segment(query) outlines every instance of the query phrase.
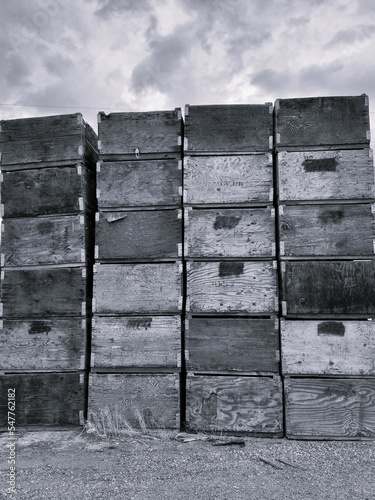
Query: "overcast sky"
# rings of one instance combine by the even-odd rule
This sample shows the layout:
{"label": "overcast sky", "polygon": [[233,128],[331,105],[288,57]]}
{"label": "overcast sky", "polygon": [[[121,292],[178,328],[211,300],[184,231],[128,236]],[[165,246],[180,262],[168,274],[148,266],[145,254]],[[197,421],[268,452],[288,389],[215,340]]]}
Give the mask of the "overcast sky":
{"label": "overcast sky", "polygon": [[375,136],[375,0],[0,0],[0,111],[2,119],[80,112],[96,130],[96,112],[171,109],[189,104],[263,103],[286,97],[369,94],[374,139]]}

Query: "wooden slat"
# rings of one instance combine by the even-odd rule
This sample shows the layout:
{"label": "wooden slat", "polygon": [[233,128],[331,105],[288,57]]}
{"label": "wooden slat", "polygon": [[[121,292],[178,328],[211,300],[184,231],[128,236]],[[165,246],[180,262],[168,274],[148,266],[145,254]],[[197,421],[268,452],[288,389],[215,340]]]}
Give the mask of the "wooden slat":
{"label": "wooden slat", "polygon": [[342,437],[352,438],[375,437],[375,379],[344,379],[285,378],[286,402],[286,430],[287,436],[299,437],[308,436],[312,438],[317,437],[327,437],[331,438]]}
{"label": "wooden slat", "polygon": [[139,428],[143,423],[148,429],[159,428],[178,429],[180,425],[179,390],[179,376],[175,374],[90,374],[88,413],[92,420],[96,418],[103,421],[108,413],[112,418],[116,418],[119,426],[127,429],[127,424]]}
{"label": "wooden slat", "polygon": [[282,398],[281,383],[279,377],[252,377],[194,376],[188,375],[187,382],[187,397],[186,424],[189,429],[199,431],[231,431],[265,435],[282,435]]}

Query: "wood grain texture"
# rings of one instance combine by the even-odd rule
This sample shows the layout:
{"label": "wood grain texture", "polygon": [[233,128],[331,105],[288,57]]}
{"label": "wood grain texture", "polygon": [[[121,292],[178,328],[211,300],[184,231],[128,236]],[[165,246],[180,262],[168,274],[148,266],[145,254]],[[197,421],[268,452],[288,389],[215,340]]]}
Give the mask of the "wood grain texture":
{"label": "wood grain texture", "polygon": [[282,254],[286,256],[374,256],[375,218],[371,204],[331,204],[325,205],[280,206],[279,227],[280,240],[284,246]]}
{"label": "wood grain texture", "polygon": [[275,297],[277,293],[277,283],[276,272],[272,262],[252,262],[192,262],[187,273],[187,296],[190,303],[190,312],[227,312],[270,313],[276,311]]}
{"label": "wood grain texture", "polygon": [[375,379],[347,379],[285,378],[286,402],[286,430],[287,436],[300,437],[304,436],[315,437],[344,437],[348,438],[375,437]]}
{"label": "wood grain texture", "polygon": [[5,270],[1,284],[1,297],[3,305],[3,317],[8,318],[29,318],[59,316],[81,316],[86,313],[83,309],[83,304],[89,309],[89,299],[90,287],[89,278],[83,275],[84,268],[77,267],[71,268],[23,269]]}
{"label": "wood grain texture", "polygon": [[200,210],[196,209],[185,211],[184,227],[185,243],[185,257],[273,257],[275,253],[275,218],[271,208],[245,209],[224,209],[208,209]]}
{"label": "wood grain texture", "polygon": [[188,375],[187,382],[187,399],[186,424],[189,429],[200,431],[229,431],[278,435],[282,433],[282,398],[281,383],[279,377],[250,377],[196,376]]}
{"label": "wood grain texture", "polygon": [[278,359],[279,343],[278,328],[275,328],[275,319],[215,318],[192,318],[186,323],[185,336],[185,348],[188,352],[186,363],[187,371],[218,371],[269,372],[278,372],[279,366]]}
{"label": "wood grain texture", "polygon": [[348,314],[361,315],[375,315],[374,291],[375,277],[375,261],[364,261],[285,261],[285,270],[282,281],[283,289],[283,297],[287,304],[287,314],[335,314],[344,316]]}
{"label": "wood grain texture", "polygon": [[178,210],[159,210],[155,211],[115,212],[106,212],[99,214],[99,219],[96,223],[96,244],[98,248],[98,260],[121,260],[136,259],[140,260],[155,259],[179,259],[178,244],[182,244],[182,219],[178,217]]}
{"label": "wood grain texture", "polygon": [[233,152],[266,151],[270,150],[269,138],[272,134],[272,105],[267,104],[263,105],[222,105],[188,106],[185,116],[185,136],[188,140],[187,153],[212,152]]}
{"label": "wood grain texture", "polygon": [[31,320],[3,320],[0,332],[0,370],[54,370],[58,371],[69,370],[84,370],[86,366],[86,348],[88,337],[88,324],[86,320],[78,318],[53,318],[55,319]]}
{"label": "wood grain texture", "polygon": [[125,369],[132,368],[178,368],[181,363],[181,318],[177,316],[138,316],[133,317],[95,317],[93,323],[91,368],[121,368]]}
{"label": "wood grain texture", "polygon": [[1,193],[1,202],[4,206],[4,217],[15,217],[58,214],[80,213],[88,209],[94,210],[96,205],[95,196],[95,178],[93,173],[81,164],[79,167],[51,167],[47,169],[28,169],[20,171],[3,171],[3,180],[0,185]]}
{"label": "wood grain texture", "polygon": [[100,264],[96,266],[97,270],[94,274],[94,295],[96,312],[100,314],[155,313],[159,314],[166,313],[179,313],[179,301],[181,297],[182,276],[178,264],[166,263],[164,264]]}
{"label": "wood grain texture", "polygon": [[27,374],[18,374],[0,375],[0,427],[7,428],[8,416],[7,400],[9,388],[15,389],[16,413],[16,427],[33,426],[80,426],[80,413],[85,411],[85,395],[83,373],[29,373]]}
{"label": "wood grain texture", "polygon": [[89,263],[94,243],[94,232],[93,222],[89,217],[80,215],[69,215],[67,216],[58,216],[7,218],[3,220],[3,228],[1,252],[4,256],[4,265],[8,267],[42,265],[79,264]]}
{"label": "wood grain texture", "polygon": [[297,152],[280,152],[277,156],[277,164],[279,184],[279,201],[293,201],[304,200],[308,201],[323,200],[338,200],[375,198],[373,157],[371,149],[366,148],[359,150],[315,151]]}
{"label": "wood grain texture", "polygon": [[181,202],[181,195],[178,188],[182,185],[182,173],[177,160],[150,160],[148,161],[121,161],[100,163],[100,170],[97,174],[97,185],[99,194],[98,199],[98,205],[100,209],[103,209],[144,206],[156,206],[160,205],[173,206],[179,206]]}
{"label": "wood grain texture", "polygon": [[108,114],[100,113],[100,118],[98,126],[98,134],[101,145],[100,150],[100,155],[113,154],[131,154],[135,156],[135,152],[138,148],[140,157],[145,153],[181,153],[181,145],[178,145],[178,139],[181,135],[182,131],[182,121],[180,109],[176,108],[175,110],[148,112],[135,112],[113,113]]}
{"label": "wood grain texture", "polygon": [[179,386],[179,376],[175,374],[162,375],[158,374],[90,374],[88,411],[89,415],[98,416],[109,413],[113,416],[117,414],[120,427],[122,423],[126,430],[126,422],[136,428],[140,428],[140,419],[145,423],[148,429],[158,428],[179,429],[180,425]]}
{"label": "wood grain texture", "polygon": [[282,363],[283,373],[293,375],[360,375],[364,376],[375,375],[375,323],[371,321],[342,321],[338,319],[330,321],[322,320],[318,321],[306,320],[295,321],[281,320]]}
{"label": "wood grain texture", "polygon": [[273,176],[272,155],[264,153],[262,154],[191,157],[184,157],[184,202],[188,204],[211,204],[262,203],[266,204],[272,201]]}
{"label": "wood grain texture", "polygon": [[366,134],[370,130],[368,96],[362,96],[334,97],[321,97],[286,99],[277,99],[275,106],[275,132],[280,135],[280,139],[277,143],[277,147],[296,146],[355,144],[361,144],[365,145],[369,143],[369,139]]}

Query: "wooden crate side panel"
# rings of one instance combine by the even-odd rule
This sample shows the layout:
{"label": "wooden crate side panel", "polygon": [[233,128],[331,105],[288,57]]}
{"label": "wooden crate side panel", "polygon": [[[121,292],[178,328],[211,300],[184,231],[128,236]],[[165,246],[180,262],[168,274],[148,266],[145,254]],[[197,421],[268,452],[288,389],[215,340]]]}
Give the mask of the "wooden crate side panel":
{"label": "wooden crate side panel", "polygon": [[16,417],[16,427],[30,426],[79,426],[85,409],[85,395],[83,373],[30,373],[26,374],[0,375],[0,426],[7,428],[8,424],[8,389],[15,389]]}
{"label": "wooden crate side panel", "polygon": [[273,179],[272,158],[271,154],[255,154],[251,155],[184,157],[184,202],[188,204],[218,204],[251,203],[268,203],[273,200]]}
{"label": "wooden crate side panel", "polygon": [[277,292],[277,284],[276,271],[272,262],[258,262],[192,262],[187,273],[187,295],[191,312],[227,312],[268,313],[275,312],[277,306],[275,299]]}
{"label": "wooden crate side panel", "polygon": [[106,212],[99,214],[99,219],[96,224],[96,244],[98,248],[98,259],[136,259],[140,260],[147,259],[179,259],[178,245],[182,243],[182,220],[178,210],[165,210],[160,211],[114,212]]}
{"label": "wooden crate side panel", "polygon": [[373,300],[375,277],[375,261],[291,261],[285,262],[285,273],[283,273],[283,296],[287,303],[287,314],[335,314],[340,315],[352,314],[373,315],[375,311],[375,305]]}
{"label": "wooden crate side panel", "polygon": [[284,374],[319,375],[375,375],[375,323],[368,321],[354,321],[327,320],[321,321],[305,320],[295,321],[281,320],[282,369]]}
{"label": "wooden crate side panel", "polygon": [[269,139],[272,134],[272,105],[212,105],[208,106],[188,106],[188,112],[185,116],[185,136],[188,140],[187,152],[229,152],[252,151],[267,151],[271,148]]}
{"label": "wooden crate side panel", "polygon": [[204,431],[228,431],[273,434],[282,433],[282,400],[280,378],[260,377],[188,376],[187,383],[187,411],[186,422],[188,427],[193,430]]}
{"label": "wooden crate side panel", "polygon": [[279,338],[274,319],[245,319],[223,318],[192,318],[187,322],[185,332],[185,347],[188,353],[186,362],[188,371],[216,371],[273,372],[277,373],[279,368],[278,358],[279,350]]}
{"label": "wooden crate side panel", "polygon": [[179,316],[161,317],[153,316],[136,316],[134,317],[96,317],[93,322],[91,367],[96,368],[143,368],[147,367],[172,368],[181,367],[181,320]]}
{"label": "wooden crate side panel", "polygon": [[103,412],[110,411],[112,415],[118,415],[120,424],[126,422],[135,427],[140,427],[140,417],[148,428],[168,428],[175,429],[180,427],[179,414],[179,377],[175,374],[161,375],[153,374],[149,375],[121,374],[90,374],[88,413],[94,417],[99,415]]}
{"label": "wooden crate side panel", "polygon": [[185,257],[271,257],[275,255],[275,224],[274,211],[268,207],[263,209],[239,209],[191,210],[185,212]]}
{"label": "wooden crate side panel", "polygon": [[98,204],[99,208],[119,208],[131,206],[156,206],[160,205],[173,206],[180,205],[181,201],[181,194],[179,189],[182,184],[182,171],[177,160],[149,160],[151,161],[100,162],[100,170],[97,174],[98,200]]}
{"label": "wooden crate side panel", "polygon": [[54,370],[58,371],[65,370],[83,370],[86,366],[86,348],[88,337],[88,327],[86,319],[74,318],[68,318],[64,319],[56,318],[54,319],[32,320],[3,320],[0,332],[0,370]]}
{"label": "wooden crate side panel", "polygon": [[287,436],[301,437],[305,436],[318,437],[359,437],[375,437],[375,379],[311,379],[286,379],[285,381],[286,399],[286,430]]}
{"label": "wooden crate side panel", "polygon": [[300,152],[282,152],[277,155],[277,163],[279,182],[279,201],[293,201],[304,200],[308,201],[321,200],[358,199],[375,198],[373,155],[371,149],[366,148],[361,150],[312,151]]}
{"label": "wooden crate side panel", "polygon": [[324,205],[284,206],[280,207],[279,227],[280,240],[283,244],[283,255],[288,256],[370,256],[374,254],[375,221],[371,204],[356,204],[354,205]]}
{"label": "wooden crate side panel", "polygon": [[276,102],[275,109],[275,120],[276,133],[280,136],[277,140],[277,146],[297,146],[353,144],[369,144],[369,138],[367,133],[370,129],[368,97],[364,96],[299,98],[295,99],[281,99]]}
{"label": "wooden crate side panel", "polygon": [[94,295],[96,312],[100,314],[153,313],[176,313],[180,311],[181,287],[181,273],[178,264],[165,263],[167,264],[101,264],[97,266],[97,271],[94,275]]}

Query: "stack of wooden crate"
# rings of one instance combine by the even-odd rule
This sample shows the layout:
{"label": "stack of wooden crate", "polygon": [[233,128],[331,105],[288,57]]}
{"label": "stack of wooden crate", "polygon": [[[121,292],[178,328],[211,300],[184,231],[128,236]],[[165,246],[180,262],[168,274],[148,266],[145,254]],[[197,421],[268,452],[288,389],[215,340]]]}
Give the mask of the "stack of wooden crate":
{"label": "stack of wooden crate", "polygon": [[283,293],[281,331],[282,371],[285,376],[286,432],[288,437],[307,438],[355,438],[375,436],[375,377],[375,344],[375,324],[372,320],[375,314],[374,205],[374,174],[372,152],[369,148],[369,107],[367,95],[352,97],[335,97],[277,100],[275,107],[275,123],[279,196],[279,230]]}
{"label": "stack of wooden crate", "polygon": [[184,172],[184,255],[187,262],[187,292],[185,334],[185,360],[187,373],[186,392],[186,428],[198,430],[241,431],[261,435],[281,435],[283,431],[282,422],[282,393],[279,372],[279,353],[277,279],[275,225],[272,147],[272,104],[252,105],[185,106]]}
{"label": "stack of wooden crate", "polygon": [[8,388],[15,389],[16,426],[47,426],[78,425],[83,422],[86,406],[86,378],[90,331],[93,246],[93,220],[95,209],[95,166],[97,159],[97,136],[84,121],[81,114],[58,116],[2,121],[0,125],[2,227],[1,260],[0,399],[1,427],[7,427],[7,400]]}
{"label": "stack of wooden crate", "polygon": [[118,414],[131,425],[143,425],[143,421],[149,427],[180,428],[179,375],[181,368],[182,256],[182,163],[181,159],[182,121],[181,110],[144,113],[138,112],[98,114],[100,160],[97,166],[97,194],[99,211],[96,215],[96,231],[94,283],[94,317],[89,394],[89,409],[93,417],[104,412]]}

